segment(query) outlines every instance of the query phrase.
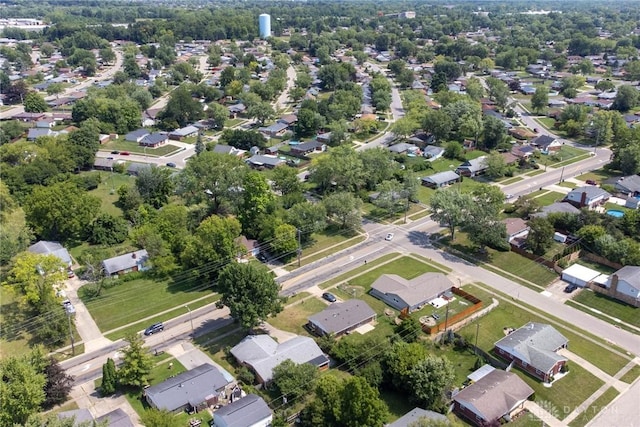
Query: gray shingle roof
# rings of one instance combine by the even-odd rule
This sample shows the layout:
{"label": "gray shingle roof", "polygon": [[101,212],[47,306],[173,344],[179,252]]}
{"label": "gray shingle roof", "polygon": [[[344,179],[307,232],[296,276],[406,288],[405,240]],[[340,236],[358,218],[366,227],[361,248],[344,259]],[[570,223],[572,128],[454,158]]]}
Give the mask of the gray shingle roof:
{"label": "gray shingle roof", "polygon": [[196,406],[205,401],[207,397],[215,394],[230,383],[217,368],[210,364],[203,364],[193,369],[166,380],[145,390],[146,399],[153,406],[157,408],[172,411],[176,410],[188,405]]}
{"label": "gray shingle roof", "polygon": [[259,128],[259,131],[264,132],[275,133],[279,132],[288,128],[288,125],[285,123],[277,122],[267,127],[263,127]]}
{"label": "gray shingle roof", "polygon": [[636,192],[640,192],[640,175],[632,175],[626,177],[620,178],[616,183],[616,187],[626,192],[630,192],[632,193]]}
{"label": "gray shingle roof", "polygon": [[567,344],[568,339],[561,334],[551,325],[533,322],[530,322],[496,342],[495,346],[504,350],[546,374],[558,362],[567,359],[554,352]]}
{"label": "gray shingle roof", "polygon": [[572,196],[580,200],[582,193],[586,193],[586,197],[589,199],[593,199],[598,197],[602,195],[610,198],[611,194],[599,187],[595,186],[581,186],[583,187],[578,187],[572,190],[568,193],[567,198]]}
{"label": "gray shingle roof", "polygon": [[125,135],[125,140],[135,142],[149,134],[151,133],[148,130],[144,129],[137,129],[137,130],[130,132]]}
{"label": "gray shingle roof", "polygon": [[81,408],[83,409],[79,409],[61,412],[57,414],[58,419],[65,419],[74,418],[74,426],[78,426],[85,422],[92,423],[94,419],[90,411],[85,408]]}
{"label": "gray shingle roof", "polygon": [[138,266],[141,270],[148,258],[148,254],[147,250],[144,249],[104,260],[103,265],[105,272],[109,275]]}
{"label": "gray shingle roof", "polygon": [[231,349],[231,352],[237,360],[252,367],[264,382],[270,381],[273,376],[273,369],[281,363],[288,359],[297,364],[310,363],[315,362],[316,364],[323,359],[326,364],[329,360],[311,337],[297,336],[279,344],[268,335],[249,335],[243,339],[240,343]]}
{"label": "gray shingle roof", "polygon": [[364,301],[356,299],[351,299],[341,303],[334,303],[321,312],[308,317],[309,321],[320,328],[327,334],[335,333],[338,334],[353,327],[354,326],[369,319],[373,318],[377,315]]}
{"label": "gray shingle roof", "polygon": [[232,146],[221,144],[216,144],[213,149],[213,152],[223,154],[227,154],[236,156],[241,154],[245,152],[245,150],[241,150],[236,148]]}
{"label": "gray shingle roof", "polygon": [[59,242],[49,241],[39,241],[32,245],[27,250],[32,253],[46,255],[53,255],[57,257],[62,260],[65,264],[70,265],[72,264],[72,260],[70,255],[66,249]]}
{"label": "gray shingle roof", "polygon": [[96,421],[99,422],[107,421],[109,427],[134,427],[134,425],[126,412],[120,408],[118,408],[110,412],[97,418]]}
{"label": "gray shingle roof", "polygon": [[640,266],[625,266],[615,272],[619,280],[624,280],[636,289],[640,290]]}
{"label": "gray shingle roof", "polygon": [[292,150],[299,151],[304,151],[315,150],[323,147],[325,144],[316,140],[311,140],[292,147]]}
{"label": "gray shingle roof", "polygon": [[467,407],[473,407],[481,414],[485,420],[491,421],[496,420],[509,413],[521,402],[525,400],[535,392],[532,388],[515,374],[496,369],[482,378],[477,382],[467,387],[454,396],[453,399]]}
{"label": "gray shingle roof", "polygon": [[272,416],[272,412],[264,400],[260,397],[254,394],[250,394],[225,406],[218,410],[214,414],[214,420],[221,419],[226,427],[244,427],[254,425]]}
{"label": "gray shingle roof", "polygon": [[453,171],[444,171],[422,178],[422,181],[425,182],[432,183],[439,186],[440,185],[459,180],[460,176]]}
{"label": "gray shingle roof", "polygon": [[255,155],[250,158],[246,161],[253,165],[258,166],[270,166],[274,167],[284,163],[286,161],[275,156],[259,155]]}
{"label": "gray shingle roof", "polygon": [[549,146],[551,144],[556,141],[556,138],[551,137],[547,135],[540,135],[530,141],[530,144],[540,147],[545,148]]}
{"label": "gray shingle roof", "polygon": [[412,423],[416,422],[423,418],[441,421],[447,421],[447,418],[443,415],[436,412],[416,407],[412,410],[394,422],[385,426],[388,427],[408,427]]}
{"label": "gray shingle roof", "polygon": [[410,307],[425,303],[453,287],[453,283],[444,274],[440,273],[429,272],[410,280],[405,279],[395,274],[384,274],[377,279],[370,287],[383,294],[391,294],[396,295],[400,298]]}
{"label": "gray shingle roof", "polygon": [[198,132],[198,128],[194,126],[190,125],[173,131],[171,133],[172,136],[178,136],[182,137],[183,136],[187,136]]}
{"label": "gray shingle roof", "polygon": [[579,209],[569,203],[565,202],[556,202],[550,205],[542,207],[541,212],[532,214],[531,217],[545,217],[552,213],[565,213],[576,214],[581,213]]}
{"label": "gray shingle roof", "polygon": [[460,169],[468,170],[475,173],[486,169],[486,156],[481,156],[474,159],[468,160],[459,166],[457,170]]}
{"label": "gray shingle roof", "polygon": [[161,133],[157,132],[159,133],[154,133],[144,136],[140,142],[140,144],[153,146],[154,145],[160,144],[167,141],[168,137],[165,133]]}

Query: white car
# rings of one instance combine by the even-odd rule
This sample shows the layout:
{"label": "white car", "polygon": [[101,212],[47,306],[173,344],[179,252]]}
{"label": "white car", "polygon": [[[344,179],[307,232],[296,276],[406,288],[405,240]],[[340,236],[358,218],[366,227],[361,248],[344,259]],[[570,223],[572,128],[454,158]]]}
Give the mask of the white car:
{"label": "white car", "polygon": [[391,241],[393,239],[394,235],[394,233],[388,233],[385,238],[386,241]]}

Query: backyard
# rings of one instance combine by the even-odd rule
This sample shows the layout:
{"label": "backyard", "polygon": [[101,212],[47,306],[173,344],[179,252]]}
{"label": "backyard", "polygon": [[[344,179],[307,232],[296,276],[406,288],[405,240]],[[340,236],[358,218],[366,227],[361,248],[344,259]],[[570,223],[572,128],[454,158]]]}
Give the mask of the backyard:
{"label": "backyard", "polygon": [[96,196],[101,200],[101,211],[116,216],[122,216],[122,211],[119,207],[115,205],[119,198],[117,191],[122,185],[133,185],[135,181],[135,177],[123,174],[108,172],[100,172],[101,182],[96,189],[89,191],[89,194]]}

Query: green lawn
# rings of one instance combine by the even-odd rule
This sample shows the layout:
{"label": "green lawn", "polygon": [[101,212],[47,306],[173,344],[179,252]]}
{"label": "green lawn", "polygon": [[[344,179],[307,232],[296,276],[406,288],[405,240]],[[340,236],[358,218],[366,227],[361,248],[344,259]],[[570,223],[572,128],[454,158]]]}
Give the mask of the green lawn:
{"label": "green lawn", "polygon": [[116,150],[121,151],[125,151],[136,154],[145,154],[151,157],[160,157],[180,150],[180,147],[173,145],[170,143],[154,148],[149,147],[145,148],[137,143],[124,140],[124,138],[122,139],[113,140],[100,146],[100,151],[111,151]]}
{"label": "green lawn", "polygon": [[572,189],[576,188],[578,185],[575,183],[567,181],[565,181],[555,185]]}
{"label": "green lawn", "polygon": [[415,405],[410,403],[407,397],[398,392],[393,390],[382,389],[380,392],[381,399],[386,403],[389,410],[389,414],[386,421],[390,423],[396,420],[415,408]]}
{"label": "green lawn", "polygon": [[588,180],[592,180],[599,184],[604,183],[602,182],[611,178],[618,178],[622,176],[620,172],[605,170],[607,169],[598,169],[578,176],[575,178],[584,181]]}
{"label": "green lawn", "polygon": [[[480,319],[480,325],[478,337],[478,346],[486,351],[490,351],[493,347],[495,342],[504,337],[504,328],[517,328],[531,321],[545,323],[550,323],[548,319],[540,315],[532,313],[514,305],[505,300],[501,300],[499,305]],[[598,344],[584,338],[584,333],[577,331],[574,326],[566,325],[559,326],[551,322],[553,326],[569,340],[569,349],[576,354],[584,358],[610,375],[614,375],[628,363],[630,359],[619,355]],[[462,328],[459,333],[469,340],[474,340],[477,326],[473,323]],[[571,363],[572,368],[576,365]]]}
{"label": "green lawn", "polygon": [[235,375],[236,368],[235,361],[232,355],[228,360],[226,349],[230,348],[236,345],[247,336],[246,331],[240,330],[236,330],[221,338],[215,338],[221,335],[221,331],[215,331],[212,336],[210,333],[206,336],[200,337],[195,341],[203,351],[213,360],[233,375]]}
{"label": "green lawn", "polygon": [[101,182],[97,188],[88,192],[101,200],[101,211],[116,216],[122,216],[122,211],[119,207],[115,205],[119,198],[117,191],[122,185],[134,185],[135,181],[135,177],[123,174],[107,172],[101,172]]}
{"label": "green lawn", "polygon": [[535,401],[540,404],[547,405],[549,401],[555,408],[554,415],[561,420],[565,418],[575,409],[580,406],[583,402],[603,385],[604,381],[595,376],[576,364],[569,362],[570,372],[564,377],[557,381],[550,387],[546,387],[537,379],[530,376],[517,368],[511,371],[516,373],[535,390]]}
{"label": "green lawn", "polygon": [[620,380],[629,384],[633,383],[640,375],[640,365],[635,364],[627,373],[625,373],[620,379]]}
{"label": "green lawn", "polygon": [[372,270],[359,276],[349,280],[349,285],[363,288],[364,292],[368,292],[371,288],[371,284],[383,274],[396,274],[406,279],[412,279],[421,275],[427,272],[439,272],[439,270],[423,262],[408,256],[404,256]]}
{"label": "green lawn", "polygon": [[547,206],[560,201],[566,196],[562,193],[550,191],[540,196],[536,197],[536,200],[539,202],[541,206]]}
{"label": "green lawn", "polygon": [[[134,322],[162,311],[177,307],[184,311],[183,306],[197,298],[212,295],[211,289],[194,279],[167,279],[159,281],[150,277],[144,277],[125,282],[121,282],[112,287],[103,289],[99,297],[93,297],[90,284],[81,288],[78,293],[100,329],[104,332]],[[163,316],[163,320],[170,318]]]}
{"label": "green lawn", "polygon": [[619,393],[614,387],[610,387],[580,414],[575,419],[569,423],[569,427],[582,427],[589,423],[599,412],[606,408],[607,405],[619,395]]}
{"label": "green lawn", "polygon": [[299,334],[307,334],[304,326],[307,322],[308,317],[321,311],[328,307],[326,304],[317,298],[309,298],[301,302],[287,307],[275,317],[268,319],[268,323],[275,327],[275,328]]}
{"label": "green lawn", "polygon": [[[490,267],[494,266],[515,276],[533,283],[538,286],[544,287],[557,278],[556,274],[550,270],[534,261],[510,251],[497,251],[489,248],[486,255],[480,255],[476,253],[465,232],[457,232],[456,239],[453,243],[449,243],[449,238],[444,238],[440,241],[465,254],[471,255],[480,263],[484,263]],[[505,275],[498,270],[492,270],[498,274]],[[513,279],[513,277],[507,275],[506,277]],[[522,282],[527,286],[532,286]]]}
{"label": "green lawn", "polygon": [[584,289],[572,299],[575,301],[598,310],[632,325],[640,327],[640,308],[637,308],[602,294],[592,291],[588,289]]}

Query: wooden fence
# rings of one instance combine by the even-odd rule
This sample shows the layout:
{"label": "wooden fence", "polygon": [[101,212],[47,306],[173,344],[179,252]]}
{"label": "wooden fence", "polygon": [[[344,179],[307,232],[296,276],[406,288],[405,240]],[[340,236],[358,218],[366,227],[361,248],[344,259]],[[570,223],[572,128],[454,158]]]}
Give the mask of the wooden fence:
{"label": "wooden fence", "polygon": [[422,328],[425,333],[432,335],[443,331],[451,325],[453,325],[461,321],[475,312],[481,309],[483,305],[482,301],[470,294],[458,288],[452,288],[452,292],[462,298],[470,302],[472,305],[460,312],[448,317],[445,321],[434,326],[422,325]]}

